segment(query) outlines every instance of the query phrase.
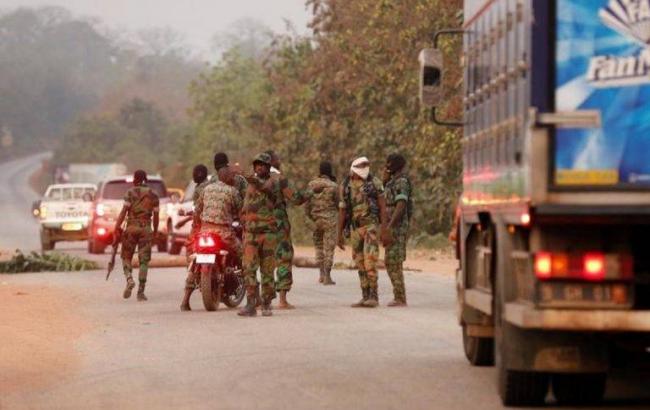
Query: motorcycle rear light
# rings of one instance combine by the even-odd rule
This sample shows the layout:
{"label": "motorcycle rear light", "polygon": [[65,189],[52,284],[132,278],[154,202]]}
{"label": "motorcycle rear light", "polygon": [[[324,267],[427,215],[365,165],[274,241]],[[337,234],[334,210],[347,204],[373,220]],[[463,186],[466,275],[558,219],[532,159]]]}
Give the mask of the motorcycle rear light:
{"label": "motorcycle rear light", "polygon": [[631,255],[623,253],[616,253],[608,254],[601,252],[595,252],[573,253],[569,254],[560,252],[556,253],[543,251],[544,252],[537,252],[534,256],[534,273],[539,280],[563,279],[593,281],[616,280],[629,280],[633,278],[633,261]]}
{"label": "motorcycle rear light", "polygon": [[197,244],[199,249],[208,250],[213,250],[217,248],[217,242],[215,238],[211,235],[207,235],[203,234],[205,235],[199,235],[198,237]]}
{"label": "motorcycle rear light", "polygon": [[96,231],[97,235],[100,236],[104,236],[108,233],[106,228],[98,228]]}

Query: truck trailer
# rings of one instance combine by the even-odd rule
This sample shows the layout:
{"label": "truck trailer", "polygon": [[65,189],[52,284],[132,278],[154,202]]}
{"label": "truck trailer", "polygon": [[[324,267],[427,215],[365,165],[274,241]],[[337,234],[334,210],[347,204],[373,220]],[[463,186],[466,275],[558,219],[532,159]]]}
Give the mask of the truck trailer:
{"label": "truck trailer", "polygon": [[[478,366],[496,365],[499,393],[505,405],[541,405],[551,390],[558,403],[593,403],[603,399],[608,375],[617,368],[647,368],[650,361],[650,157],[650,0],[494,0],[465,2],[464,25],[435,33],[434,47],[420,52],[421,103],[432,110],[432,119],[440,125],[462,127],[463,163],[463,192],[459,201],[457,224],[457,301],[465,355],[471,364]],[[444,98],[444,65],[452,59],[459,60],[463,70],[463,118],[442,118],[436,107]],[[462,56],[444,54],[437,45],[447,35],[462,39]]]}

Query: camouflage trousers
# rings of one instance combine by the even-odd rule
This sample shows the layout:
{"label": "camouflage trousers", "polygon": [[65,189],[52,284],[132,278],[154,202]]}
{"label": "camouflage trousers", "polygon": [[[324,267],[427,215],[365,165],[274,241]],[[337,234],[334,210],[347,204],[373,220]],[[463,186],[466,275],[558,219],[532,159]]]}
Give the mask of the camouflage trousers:
{"label": "camouflage trousers", "polygon": [[350,239],[351,243],[353,258],[357,266],[360,280],[360,285],[362,289],[377,289],[377,263],[379,255],[379,243],[376,225],[372,224],[357,228],[351,231]]}
{"label": "camouflage trousers", "polygon": [[[227,250],[234,252],[240,261],[242,257],[242,245],[240,240],[234,231],[228,227],[208,224],[204,224],[200,229],[200,232],[209,232],[217,234]],[[190,267],[185,283],[185,289],[194,289],[199,278],[195,272],[194,273]],[[194,242],[198,236],[199,232],[195,232]]]}
{"label": "camouflage trousers", "polygon": [[274,277],[275,261],[275,256],[278,245],[278,233],[274,232],[262,233],[257,233],[245,232],[244,237],[243,260],[242,262],[244,276],[247,289],[247,296],[254,297],[258,282],[256,276],[258,268],[260,269],[261,282],[262,286],[261,293],[263,299],[269,301],[275,297]]}
{"label": "camouflage trousers", "polygon": [[393,230],[393,243],[385,249],[385,262],[387,272],[393,286],[394,300],[399,301],[406,302],[406,298],[403,268],[403,263],[406,258],[406,254],[407,232],[404,230]]}
{"label": "camouflage trousers", "polygon": [[133,262],[133,256],[137,247],[139,263],[139,283],[145,283],[147,279],[148,267],[151,258],[153,235],[150,224],[128,224],[122,235],[122,240],[121,257],[123,266],[124,274],[127,279],[132,278]]}
{"label": "camouflage trousers", "polygon": [[313,233],[313,240],[316,252],[316,259],[319,267],[325,272],[330,272],[332,268],[335,248],[337,243],[337,223],[336,214],[333,218],[318,218],[314,221],[315,225],[315,229]]}
{"label": "camouflage trousers", "polygon": [[281,231],[277,233],[277,246],[275,254],[275,257],[277,265],[275,290],[279,291],[290,291],[293,283],[292,274],[294,251],[291,238],[291,230],[290,226],[285,226]]}

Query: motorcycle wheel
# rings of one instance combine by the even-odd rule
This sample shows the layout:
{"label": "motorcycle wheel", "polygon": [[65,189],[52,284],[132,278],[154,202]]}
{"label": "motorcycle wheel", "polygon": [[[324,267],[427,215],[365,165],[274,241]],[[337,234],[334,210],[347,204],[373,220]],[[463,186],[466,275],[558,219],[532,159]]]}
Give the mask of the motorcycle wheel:
{"label": "motorcycle wheel", "polygon": [[220,301],[221,293],[221,288],[218,286],[213,286],[211,273],[208,269],[204,270],[202,268],[201,273],[200,288],[203,302],[204,306],[207,311],[217,311]]}
{"label": "motorcycle wheel", "polygon": [[[224,304],[230,308],[234,308],[240,305],[245,295],[246,291],[245,284],[243,276],[239,275],[227,275],[229,276],[226,280],[229,282],[228,291],[225,296],[223,300]],[[235,283],[230,283],[231,281]]]}

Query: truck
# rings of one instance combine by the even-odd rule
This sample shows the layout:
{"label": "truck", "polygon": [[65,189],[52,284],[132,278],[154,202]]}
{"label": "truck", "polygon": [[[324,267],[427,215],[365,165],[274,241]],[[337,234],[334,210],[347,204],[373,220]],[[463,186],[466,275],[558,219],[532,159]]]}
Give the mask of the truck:
{"label": "truck", "polygon": [[[551,390],[557,403],[582,404],[602,400],[608,377],[617,369],[647,369],[650,362],[650,254],[646,245],[650,221],[650,6],[648,0],[465,0],[462,26],[435,32],[433,46],[420,52],[420,99],[438,125],[462,128],[462,191],[456,217],[456,250],[459,263],[456,279],[458,316],[466,358],[473,366],[496,366],[498,392],[505,406],[542,405]],[[463,73],[462,118],[449,118],[435,110],[446,97],[448,65],[452,59],[458,61]],[[438,46],[442,40],[463,45],[460,56]]]}
{"label": "truck", "polygon": [[82,241],[88,239],[89,223],[91,215],[93,197],[96,191],[96,185],[80,183],[81,184],[55,184],[49,186],[40,202],[38,215],[40,227],[40,235],[41,249],[45,251],[54,249],[56,242],[67,241]]}

